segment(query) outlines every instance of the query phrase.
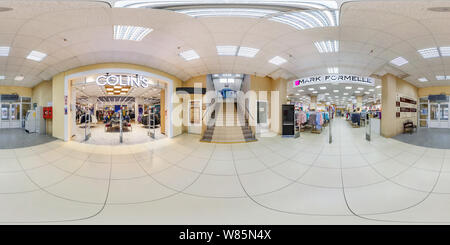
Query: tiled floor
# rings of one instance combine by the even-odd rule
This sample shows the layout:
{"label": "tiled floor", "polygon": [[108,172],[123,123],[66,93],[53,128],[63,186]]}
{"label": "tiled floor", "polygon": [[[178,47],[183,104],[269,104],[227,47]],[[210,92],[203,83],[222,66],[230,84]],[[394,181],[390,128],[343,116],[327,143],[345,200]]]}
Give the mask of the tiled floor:
{"label": "tiled floor", "polygon": [[396,139],[401,141],[419,146],[430,147],[435,148],[446,149],[450,149],[450,128],[419,128],[416,132],[412,133],[400,134],[394,137]]}
{"label": "tiled floor", "polygon": [[392,139],[376,138],[370,143],[364,140],[364,128],[351,128],[346,121],[338,119],[333,123],[333,144],[328,144],[328,128],[320,135],[304,133],[298,138],[267,137],[253,143],[235,144],[221,144],[201,143],[198,136],[187,135],[135,145],[96,145],[56,141],[33,147],[0,150],[0,222],[5,223],[135,224],[347,224],[450,223],[450,150],[426,148],[406,144]]}
{"label": "tiled floor", "polygon": [[9,128],[7,129],[0,129],[0,149],[12,149],[16,148],[33,146],[38,145],[56,140],[55,138],[37,133],[27,133],[24,129],[20,128]]}

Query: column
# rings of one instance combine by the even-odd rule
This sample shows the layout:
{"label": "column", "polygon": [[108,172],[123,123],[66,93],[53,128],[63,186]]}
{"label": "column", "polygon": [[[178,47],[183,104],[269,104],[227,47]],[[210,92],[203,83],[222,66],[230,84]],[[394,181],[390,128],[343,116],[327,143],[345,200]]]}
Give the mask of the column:
{"label": "column", "polygon": [[[166,122],[166,105],[165,101],[166,101],[165,89],[163,87],[160,92],[160,125],[161,133],[164,134],[165,134]],[[168,126],[170,126],[169,124]]]}
{"label": "column", "polygon": [[362,108],[363,96],[356,96],[356,103],[357,101],[356,106],[356,108],[357,112],[361,112]]}
{"label": "column", "polygon": [[287,102],[287,80],[285,79],[279,78],[277,79],[272,81],[272,84],[271,89],[272,87],[271,96],[271,110],[270,115],[271,113],[270,122],[270,129],[274,132],[281,134],[282,132],[282,112],[281,108],[282,104],[288,103]]}
{"label": "column", "polygon": [[395,136],[396,132],[396,100],[397,84],[396,77],[391,74],[387,74],[382,77],[382,96],[381,101],[382,105],[381,126],[381,135],[385,137],[391,137]]}
{"label": "column", "polygon": [[310,96],[311,100],[309,108],[311,110],[315,110],[317,107],[317,96]]}

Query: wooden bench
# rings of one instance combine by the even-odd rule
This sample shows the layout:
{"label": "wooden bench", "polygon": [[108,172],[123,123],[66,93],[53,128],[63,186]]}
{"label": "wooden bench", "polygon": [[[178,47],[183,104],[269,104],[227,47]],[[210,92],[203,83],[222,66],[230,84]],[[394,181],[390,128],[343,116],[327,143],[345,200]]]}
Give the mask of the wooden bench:
{"label": "wooden bench", "polygon": [[403,130],[404,128],[403,133],[409,132],[410,133],[411,133],[417,129],[417,126],[412,123],[414,122],[407,122],[403,123]]}

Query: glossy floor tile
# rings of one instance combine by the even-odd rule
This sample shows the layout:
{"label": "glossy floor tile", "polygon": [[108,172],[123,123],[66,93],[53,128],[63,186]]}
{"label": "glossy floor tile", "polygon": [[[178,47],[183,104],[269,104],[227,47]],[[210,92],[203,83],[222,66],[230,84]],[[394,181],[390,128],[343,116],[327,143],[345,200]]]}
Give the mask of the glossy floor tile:
{"label": "glossy floor tile", "polygon": [[325,128],[321,134],[302,132],[300,138],[260,137],[257,142],[238,144],[216,144],[199,142],[199,136],[186,134],[171,139],[167,138],[139,144],[107,145],[98,145],[75,142],[63,142],[58,140],[30,147],[0,150],[0,223],[136,224],[347,224],[450,223],[450,150],[422,147],[373,135],[371,142],[365,141],[365,128],[352,128],[344,119],[335,119],[332,124],[333,142],[329,144],[329,127]]}

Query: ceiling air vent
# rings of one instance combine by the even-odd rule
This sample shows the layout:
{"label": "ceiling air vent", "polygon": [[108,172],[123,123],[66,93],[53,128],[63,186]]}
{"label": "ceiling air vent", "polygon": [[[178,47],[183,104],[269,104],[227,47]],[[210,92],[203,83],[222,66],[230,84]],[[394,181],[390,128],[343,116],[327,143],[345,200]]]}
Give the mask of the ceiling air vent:
{"label": "ceiling air vent", "polygon": [[437,12],[450,12],[450,7],[432,7],[427,9],[430,11]]}

